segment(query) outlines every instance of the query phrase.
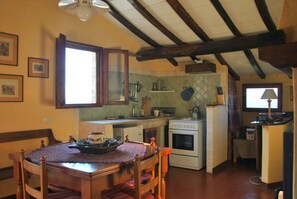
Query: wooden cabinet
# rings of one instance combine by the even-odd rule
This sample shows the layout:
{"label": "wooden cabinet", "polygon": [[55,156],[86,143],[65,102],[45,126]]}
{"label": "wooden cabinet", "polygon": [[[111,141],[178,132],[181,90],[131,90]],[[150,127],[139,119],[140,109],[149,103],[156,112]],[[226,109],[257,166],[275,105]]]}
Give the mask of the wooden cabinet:
{"label": "wooden cabinet", "polygon": [[105,49],[104,51],[103,68],[104,94],[105,104],[110,105],[116,105],[127,104],[129,103],[128,98],[129,73],[128,56],[128,50],[112,49]]}

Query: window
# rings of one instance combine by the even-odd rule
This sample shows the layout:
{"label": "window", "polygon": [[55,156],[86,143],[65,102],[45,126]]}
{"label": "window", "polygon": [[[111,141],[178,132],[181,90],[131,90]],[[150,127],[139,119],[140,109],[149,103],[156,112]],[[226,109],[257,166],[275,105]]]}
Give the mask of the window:
{"label": "window", "polygon": [[105,86],[104,85],[105,93],[105,104],[112,105],[125,105],[129,104],[128,97],[129,70],[128,65],[128,50],[112,49],[105,49],[103,58],[104,58],[103,64],[104,66],[104,75],[103,79]]}
{"label": "window", "polygon": [[282,111],[282,84],[243,84],[242,89],[243,95],[242,99],[243,111],[245,111],[266,112],[268,108],[268,103],[266,99],[261,99],[261,97],[264,92],[266,88],[272,88],[276,94],[278,98],[279,99],[273,99],[271,102],[271,110],[274,111]]}
{"label": "window", "polygon": [[69,41],[67,41],[64,35],[60,34],[59,38],[57,40],[57,48],[56,55],[57,59],[56,74],[56,108],[92,107],[98,107],[103,105],[102,102],[102,48],[95,46],[80,43]]}

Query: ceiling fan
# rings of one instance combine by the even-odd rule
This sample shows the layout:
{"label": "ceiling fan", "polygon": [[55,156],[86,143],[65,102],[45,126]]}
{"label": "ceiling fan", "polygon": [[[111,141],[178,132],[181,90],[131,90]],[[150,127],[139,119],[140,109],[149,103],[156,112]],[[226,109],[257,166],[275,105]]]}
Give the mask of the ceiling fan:
{"label": "ceiling fan", "polygon": [[71,14],[76,15],[83,21],[87,21],[92,15],[99,14],[103,14],[108,11],[109,7],[107,3],[106,3],[101,0],[60,0],[58,5],[61,9],[66,11],[66,12]]}

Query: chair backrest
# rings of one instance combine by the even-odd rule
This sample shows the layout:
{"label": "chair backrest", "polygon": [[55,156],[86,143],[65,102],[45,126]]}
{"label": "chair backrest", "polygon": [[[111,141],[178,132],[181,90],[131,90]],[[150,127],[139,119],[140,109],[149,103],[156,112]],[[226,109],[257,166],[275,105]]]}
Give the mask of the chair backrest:
{"label": "chair backrest", "polygon": [[[146,193],[151,191],[154,194],[160,196],[161,190],[161,159],[160,150],[158,150],[158,152],[153,156],[142,161],[138,155],[135,156],[134,163],[134,171],[135,191],[135,198],[137,199],[141,199],[141,196]],[[150,171],[152,176],[150,180],[142,185],[142,179],[141,177],[143,173],[149,171]],[[157,194],[156,194],[156,190],[157,190]]]}
{"label": "chair backrest", "polygon": [[[31,162],[26,159],[24,154],[24,150],[21,150],[21,155],[20,159],[21,167],[22,178],[23,192],[24,199],[28,199],[31,196],[38,199],[47,199],[48,195],[48,184],[47,173],[46,160],[44,156],[40,158],[40,164],[35,164]],[[37,176],[39,176],[40,184],[40,188],[38,189],[32,186],[29,182],[33,174]]]}

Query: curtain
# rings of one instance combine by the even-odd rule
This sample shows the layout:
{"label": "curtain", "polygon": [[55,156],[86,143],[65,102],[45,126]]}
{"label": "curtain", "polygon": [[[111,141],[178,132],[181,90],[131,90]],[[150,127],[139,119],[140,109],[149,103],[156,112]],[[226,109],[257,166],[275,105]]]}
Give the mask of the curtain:
{"label": "curtain", "polygon": [[232,137],[236,137],[237,132],[241,125],[241,110],[237,95],[236,94],[236,82],[230,74],[228,77],[228,130],[231,134]]}

